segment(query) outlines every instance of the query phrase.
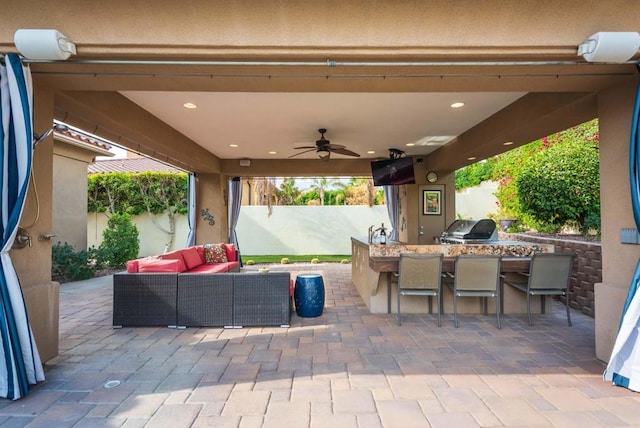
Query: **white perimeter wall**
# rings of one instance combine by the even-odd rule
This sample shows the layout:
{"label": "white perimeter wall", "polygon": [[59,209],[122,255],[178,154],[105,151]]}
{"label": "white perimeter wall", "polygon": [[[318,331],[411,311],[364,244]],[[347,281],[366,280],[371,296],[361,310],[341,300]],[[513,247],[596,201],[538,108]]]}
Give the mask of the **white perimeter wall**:
{"label": "white perimeter wall", "polygon": [[[238,240],[243,255],[306,255],[351,254],[351,236],[367,237],[368,226],[384,223],[388,227],[389,221],[386,206],[274,206],[269,216],[267,206],[243,206],[237,226]],[[148,256],[163,253],[169,236],[156,227],[146,214],[132,217],[140,236],[140,256]],[[87,218],[88,247],[99,246],[102,240],[102,232],[107,226],[107,218],[105,214],[90,213]],[[179,214],[176,218],[176,235],[172,249],[184,248],[188,231],[186,216]],[[168,230],[168,219],[166,215],[154,216],[154,221]]]}
{"label": "white perimeter wall", "polygon": [[[366,237],[369,226],[384,223],[388,227],[389,219],[385,205],[371,207],[365,206],[273,206],[270,216],[267,206],[243,206],[237,226],[238,238],[242,255],[306,255],[351,254],[351,236]],[[456,213],[463,218],[485,218],[497,209],[494,193],[498,184],[486,182],[481,185],[456,193]],[[133,217],[140,236],[140,256],[148,256],[162,253],[169,240],[169,236],[154,225],[147,214]],[[102,232],[107,225],[107,218],[105,214],[90,213],[87,217],[87,247],[98,246],[102,240]],[[172,247],[168,250],[184,248],[188,229],[186,215],[176,215],[176,234]],[[154,217],[155,223],[168,230],[168,216],[158,215]]]}
{"label": "white perimeter wall", "polygon": [[479,185],[456,192],[456,215],[461,218],[468,219],[478,219],[487,218],[488,214],[496,212],[498,207],[495,193],[498,187],[498,183],[494,182],[486,181]]}
{"label": "white perimeter wall", "polygon": [[368,226],[384,223],[388,227],[389,219],[386,206],[273,206],[271,216],[266,206],[242,206],[237,227],[239,245],[243,254],[256,255],[283,254],[302,255],[351,254],[351,236],[367,237]]}

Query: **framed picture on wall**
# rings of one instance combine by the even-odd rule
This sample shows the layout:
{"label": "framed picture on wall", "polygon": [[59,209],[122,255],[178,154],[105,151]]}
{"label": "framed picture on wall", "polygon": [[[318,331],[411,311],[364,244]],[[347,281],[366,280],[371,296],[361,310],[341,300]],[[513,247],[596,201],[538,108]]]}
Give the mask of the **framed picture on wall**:
{"label": "framed picture on wall", "polygon": [[441,215],[441,190],[423,190],[423,215]]}

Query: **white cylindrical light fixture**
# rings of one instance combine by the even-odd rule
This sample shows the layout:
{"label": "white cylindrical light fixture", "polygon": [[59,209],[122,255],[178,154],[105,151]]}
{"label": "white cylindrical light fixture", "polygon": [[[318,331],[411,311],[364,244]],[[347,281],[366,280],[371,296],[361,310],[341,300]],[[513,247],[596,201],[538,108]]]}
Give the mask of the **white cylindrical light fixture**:
{"label": "white cylindrical light fixture", "polygon": [[72,54],[76,54],[76,48],[74,43],[70,42],[65,35],[54,29],[18,29],[14,35],[14,42],[21,55],[28,59],[39,60],[67,60]]}
{"label": "white cylindrical light fixture", "polygon": [[578,55],[582,55],[585,60],[589,62],[616,63],[623,63],[629,60],[637,53],[640,48],[640,34],[637,32],[599,32],[592,35],[583,43],[578,48]]}

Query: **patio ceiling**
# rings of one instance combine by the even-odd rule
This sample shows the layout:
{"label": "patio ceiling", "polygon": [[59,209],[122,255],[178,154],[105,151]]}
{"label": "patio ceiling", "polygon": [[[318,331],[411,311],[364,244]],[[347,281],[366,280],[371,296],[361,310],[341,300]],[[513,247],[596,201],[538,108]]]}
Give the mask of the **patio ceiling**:
{"label": "patio ceiling", "polygon": [[[409,155],[425,156],[427,167],[449,171],[506,150],[505,142],[513,142],[511,148],[597,116],[595,92],[635,76],[633,65],[583,64],[526,66],[503,65],[483,66],[414,67],[398,66],[332,70],[321,76],[316,68],[225,67],[158,65],[90,65],[73,63],[33,64],[34,74],[58,89],[55,99],[55,117],[123,145],[185,169],[234,175],[250,172],[238,166],[238,159],[249,158],[260,167],[250,173],[301,175],[366,173],[370,159],[387,158],[390,148],[402,149]],[[326,138],[361,155],[359,159],[333,154],[330,162],[320,163],[314,151],[289,159],[299,152],[295,147],[313,145],[319,137],[318,128],[328,128]],[[465,103],[459,108],[450,107],[455,102]],[[197,108],[185,108],[186,103],[192,103]]]}

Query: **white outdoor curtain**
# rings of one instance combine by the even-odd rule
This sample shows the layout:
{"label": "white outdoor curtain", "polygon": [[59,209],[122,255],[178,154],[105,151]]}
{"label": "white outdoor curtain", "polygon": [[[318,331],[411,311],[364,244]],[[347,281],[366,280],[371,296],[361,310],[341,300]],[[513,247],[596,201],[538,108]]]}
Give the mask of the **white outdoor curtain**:
{"label": "white outdoor curtain", "polygon": [[230,181],[229,200],[228,204],[229,210],[228,216],[229,220],[229,233],[228,242],[234,244],[238,255],[238,259],[242,266],[241,254],[236,232],[236,228],[240,213],[242,197],[242,182],[240,177],[235,177]]}
{"label": "white outdoor curtain", "polygon": [[389,240],[396,241],[400,240],[399,239],[398,223],[399,219],[399,186],[395,185],[387,185],[383,187],[387,209],[390,220],[391,233],[387,235]]}
{"label": "white outdoor curtain", "polygon": [[[640,260],[634,272],[623,309],[618,333],[609,362],[603,376],[605,380],[610,381],[615,385],[624,387],[640,393],[640,294],[638,290],[640,286]],[[637,91],[632,121],[630,140],[629,165],[630,177],[631,199],[636,228],[640,230],[640,82]]]}
{"label": "white outdoor curtain", "polygon": [[197,213],[196,212],[196,189],[197,179],[195,173],[189,173],[188,178],[188,190],[187,199],[188,211],[187,215],[189,230],[186,243],[186,247],[190,247],[195,245]]}
{"label": "white outdoor curtain", "polygon": [[41,361],[29,322],[20,283],[9,254],[16,235],[23,209],[31,171],[33,135],[32,112],[32,88],[30,70],[22,64],[17,54],[6,54],[4,58],[4,63],[0,65],[0,112],[2,124],[0,130],[1,145],[0,150],[1,167],[0,182],[2,202],[0,209],[2,242],[0,256],[0,340],[3,351],[0,355],[0,397],[14,400],[27,395],[29,391],[29,385],[45,380]]}

